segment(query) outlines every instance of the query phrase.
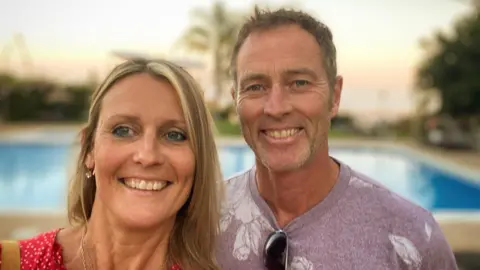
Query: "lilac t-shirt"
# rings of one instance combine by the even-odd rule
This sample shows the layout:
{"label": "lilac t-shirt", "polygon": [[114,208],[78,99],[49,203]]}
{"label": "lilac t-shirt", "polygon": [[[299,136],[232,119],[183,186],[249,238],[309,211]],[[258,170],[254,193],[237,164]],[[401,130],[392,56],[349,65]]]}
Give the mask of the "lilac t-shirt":
{"label": "lilac t-shirt", "polygon": [[[454,256],[439,227],[430,212],[404,199],[368,177],[353,170],[341,162],[338,181],[326,198],[307,212],[295,219],[282,229],[288,234],[289,246],[289,269],[296,270],[338,269],[343,270],[359,269],[372,270],[380,269],[431,270],[457,270]],[[266,269],[263,265],[263,247],[268,235],[278,227],[272,212],[259,193],[255,183],[255,167],[243,173],[226,180],[227,186],[227,200],[223,208],[221,223],[221,234],[217,254],[218,261],[222,269],[243,270],[255,270]]]}

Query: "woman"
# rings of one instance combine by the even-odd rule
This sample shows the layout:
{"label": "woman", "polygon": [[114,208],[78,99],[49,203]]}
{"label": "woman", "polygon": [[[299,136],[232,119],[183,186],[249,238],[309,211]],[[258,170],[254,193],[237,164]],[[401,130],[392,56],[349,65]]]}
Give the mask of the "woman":
{"label": "woman", "polygon": [[93,94],[88,123],[82,132],[81,148],[76,170],[69,195],[69,219],[74,226],[45,233],[31,239],[20,241],[22,269],[191,269],[218,269],[214,256],[219,214],[221,176],[215,143],[211,129],[212,124],[200,88],[189,74],[181,68],[167,61],[129,61],[116,67]]}

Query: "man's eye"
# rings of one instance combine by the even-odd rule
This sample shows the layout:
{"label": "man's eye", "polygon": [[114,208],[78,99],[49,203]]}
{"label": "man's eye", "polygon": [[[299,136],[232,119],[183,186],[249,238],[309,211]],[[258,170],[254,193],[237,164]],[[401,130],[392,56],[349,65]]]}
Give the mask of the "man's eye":
{"label": "man's eye", "polygon": [[185,141],[187,139],[186,135],[181,132],[177,131],[171,131],[167,133],[166,136],[167,139],[172,141],[176,141],[180,142],[181,141]]}
{"label": "man's eye", "polygon": [[305,80],[295,80],[293,83],[294,86],[297,87],[301,87],[306,86],[310,84],[309,81]]}
{"label": "man's eye", "polygon": [[263,89],[263,86],[259,84],[255,84],[253,85],[248,86],[244,89],[246,90],[249,91],[258,91]]}
{"label": "man's eye", "polygon": [[119,126],[114,129],[113,129],[112,133],[114,136],[121,137],[126,137],[133,136],[133,130],[131,128],[124,126]]}

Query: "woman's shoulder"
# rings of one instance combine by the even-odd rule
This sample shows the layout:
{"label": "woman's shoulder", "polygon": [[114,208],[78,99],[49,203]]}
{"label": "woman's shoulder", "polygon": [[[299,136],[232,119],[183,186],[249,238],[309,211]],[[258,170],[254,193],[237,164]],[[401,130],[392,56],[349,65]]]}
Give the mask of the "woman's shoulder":
{"label": "woman's shoulder", "polygon": [[[21,270],[41,269],[66,270],[66,269],[63,263],[63,255],[62,247],[58,242],[57,236],[62,229],[57,229],[49,231],[37,235],[31,238],[20,240],[18,242],[20,250],[21,260]],[[171,270],[183,270],[177,263],[171,267]],[[0,254],[2,250],[1,241],[0,243]],[[0,269],[2,263],[0,255]]]}
{"label": "woman's shoulder", "polygon": [[[18,242],[20,251],[21,263],[21,269],[62,269],[62,248],[56,241],[57,233],[62,229],[55,229],[37,235],[31,238],[20,240]],[[0,252],[2,248],[0,244]]]}
{"label": "woman's shoulder", "polygon": [[61,229],[53,229],[55,230],[48,231],[37,235],[31,238],[27,239],[20,240],[19,243],[20,249],[22,256],[27,254],[31,256],[36,254],[41,255],[47,255],[51,253],[56,253],[61,254],[61,248],[56,242],[56,237],[58,233]]}

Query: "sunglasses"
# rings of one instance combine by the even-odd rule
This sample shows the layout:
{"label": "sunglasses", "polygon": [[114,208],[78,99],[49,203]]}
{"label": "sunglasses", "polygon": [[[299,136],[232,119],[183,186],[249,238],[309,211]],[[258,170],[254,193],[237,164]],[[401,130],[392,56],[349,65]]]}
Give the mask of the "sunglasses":
{"label": "sunglasses", "polygon": [[287,234],[282,230],[276,230],[268,236],[264,246],[264,264],[267,270],[287,270],[288,246],[288,241]]}

